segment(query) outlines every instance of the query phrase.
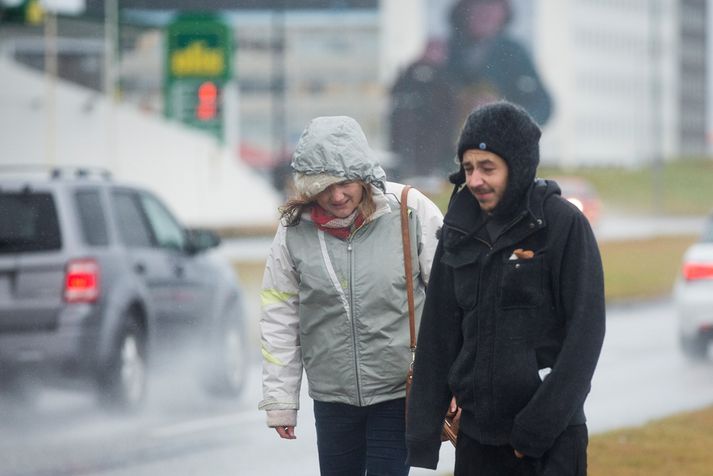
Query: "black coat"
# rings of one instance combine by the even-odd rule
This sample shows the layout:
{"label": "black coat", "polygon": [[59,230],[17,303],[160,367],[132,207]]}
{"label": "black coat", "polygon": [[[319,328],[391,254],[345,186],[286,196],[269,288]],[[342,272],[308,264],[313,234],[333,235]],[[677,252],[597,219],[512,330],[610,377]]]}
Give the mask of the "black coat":
{"label": "black coat", "polygon": [[474,106],[484,102],[478,98],[478,92],[489,94],[500,99],[504,99],[522,106],[540,126],[546,124],[552,114],[552,99],[540,78],[530,55],[522,45],[503,33],[492,38],[479,41],[457,36],[451,39],[447,71],[458,83],[461,93],[459,103],[465,108],[459,115],[463,120]]}
{"label": "black coat", "polygon": [[398,155],[398,171],[400,176],[439,175],[453,168],[454,145],[457,140],[457,131],[461,118],[454,115],[456,107],[456,98],[455,85],[445,69],[422,60],[418,60],[409,66],[397,79],[391,90],[391,109],[389,117],[391,149]]}
{"label": "black coat", "polygon": [[[418,337],[413,385],[409,401],[407,427],[408,462],[414,466],[436,468],[441,424],[452,394],[462,409],[461,431],[485,445],[510,445],[529,456],[537,458],[543,455],[567,426],[585,422],[583,406],[600,353],[605,327],[603,272],[597,244],[587,219],[572,205],[561,197],[559,188],[554,182],[537,180],[530,189],[520,211],[494,242],[490,241],[478,203],[466,187],[456,195],[444,219],[442,235],[436,253]],[[516,248],[534,252],[532,258],[517,258],[513,253]]]}

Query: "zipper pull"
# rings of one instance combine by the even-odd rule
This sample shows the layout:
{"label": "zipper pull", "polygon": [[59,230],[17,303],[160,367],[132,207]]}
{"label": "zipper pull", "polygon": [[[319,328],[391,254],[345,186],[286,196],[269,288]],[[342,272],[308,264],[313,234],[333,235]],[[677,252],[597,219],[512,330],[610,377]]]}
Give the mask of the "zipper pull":
{"label": "zipper pull", "polygon": [[349,243],[347,248],[348,249],[346,250],[351,252],[352,250],[352,245],[353,244]]}

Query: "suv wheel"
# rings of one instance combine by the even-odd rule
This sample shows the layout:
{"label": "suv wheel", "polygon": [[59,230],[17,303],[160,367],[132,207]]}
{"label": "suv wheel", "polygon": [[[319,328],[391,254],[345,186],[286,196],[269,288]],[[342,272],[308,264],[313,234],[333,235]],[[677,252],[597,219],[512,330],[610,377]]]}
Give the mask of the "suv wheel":
{"label": "suv wheel", "polygon": [[100,401],[104,407],[125,410],[136,410],[143,401],[146,391],[146,337],[144,331],[133,316],[129,314],[126,317],[124,327],[117,337],[109,363],[98,377]]}
{"label": "suv wheel", "polygon": [[212,360],[209,364],[205,385],[208,393],[218,396],[236,396],[240,394],[246,379],[247,367],[247,354],[245,345],[243,329],[240,322],[232,321],[224,324],[222,331],[216,336],[215,349]]}
{"label": "suv wheel", "polygon": [[30,408],[34,404],[40,389],[36,382],[31,379],[29,375],[17,369],[8,369],[0,366],[0,375],[2,375],[2,384],[0,387],[0,407],[6,404],[12,405],[21,408]]}

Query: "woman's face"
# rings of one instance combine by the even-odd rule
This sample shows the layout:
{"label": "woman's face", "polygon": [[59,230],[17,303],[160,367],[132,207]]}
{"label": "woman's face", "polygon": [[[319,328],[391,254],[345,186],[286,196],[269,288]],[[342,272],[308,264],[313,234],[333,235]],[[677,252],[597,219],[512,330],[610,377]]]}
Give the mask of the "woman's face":
{"label": "woman's face", "polygon": [[362,201],[364,191],[361,183],[353,181],[345,181],[330,186],[316,196],[316,201],[319,206],[329,213],[339,218],[345,218],[352,214]]}

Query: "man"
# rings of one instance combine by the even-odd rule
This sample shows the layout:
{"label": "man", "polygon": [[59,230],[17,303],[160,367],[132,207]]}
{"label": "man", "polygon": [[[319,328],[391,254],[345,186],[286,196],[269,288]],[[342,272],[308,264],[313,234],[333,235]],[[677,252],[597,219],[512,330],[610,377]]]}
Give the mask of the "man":
{"label": "man", "polygon": [[450,14],[450,32],[446,70],[455,81],[458,92],[458,122],[460,123],[475,106],[492,102],[497,99],[504,99],[522,106],[541,126],[549,120],[552,110],[552,99],[541,79],[531,56],[525,47],[506,30],[513,17],[513,9],[510,0],[458,0],[452,8]]}
{"label": "man", "polygon": [[452,157],[452,146],[456,139],[455,128],[461,123],[463,118],[456,119],[454,112],[458,106],[455,94],[456,88],[445,67],[446,55],[446,46],[444,41],[430,40],[421,57],[406,68],[398,77],[391,90],[391,105],[389,117],[390,142],[391,148],[398,156],[398,178],[420,176],[439,175],[446,170],[449,164],[446,159]]}
{"label": "man", "polygon": [[603,272],[597,244],[585,216],[561,197],[555,182],[534,179],[539,161],[540,129],[524,109],[507,102],[497,102],[475,109],[466,120],[458,142],[459,172],[450,178],[459,186],[451,200],[434,260],[418,340],[413,385],[408,406],[407,439],[409,465],[436,469],[442,421],[453,395],[462,411],[454,475],[585,475],[588,436],[583,408],[603,342],[605,323]]}

